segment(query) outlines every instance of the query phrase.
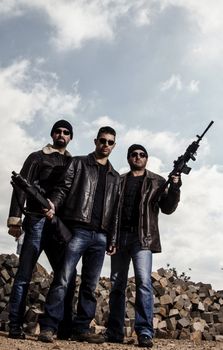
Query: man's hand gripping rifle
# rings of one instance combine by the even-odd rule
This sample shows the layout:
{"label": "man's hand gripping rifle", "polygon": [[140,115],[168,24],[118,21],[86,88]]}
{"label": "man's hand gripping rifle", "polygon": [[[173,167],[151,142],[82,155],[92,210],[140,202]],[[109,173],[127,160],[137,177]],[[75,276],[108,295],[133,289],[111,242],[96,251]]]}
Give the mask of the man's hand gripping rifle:
{"label": "man's hand gripping rifle", "polygon": [[190,173],[191,169],[187,164],[189,160],[193,160],[194,161],[196,160],[195,156],[200,142],[206,133],[215,121],[211,121],[207,127],[201,135],[202,136],[196,135],[198,139],[190,144],[183,155],[179,156],[177,160],[174,161],[174,165],[173,170],[169,173],[168,178],[162,189],[163,192],[165,189],[171,181],[172,177],[174,176],[178,176],[182,173],[186,174],[187,175]]}
{"label": "man's hand gripping rifle", "polygon": [[[30,195],[38,202],[42,205],[43,209],[47,209],[50,210],[51,206],[49,202],[43,195],[44,191],[40,186],[36,185],[32,185],[25,179],[19,174],[12,170],[11,183],[16,192],[16,185],[26,193]],[[58,241],[67,243],[71,238],[71,233],[61,220],[61,219],[54,215],[52,219],[50,220],[51,228],[52,233]]]}

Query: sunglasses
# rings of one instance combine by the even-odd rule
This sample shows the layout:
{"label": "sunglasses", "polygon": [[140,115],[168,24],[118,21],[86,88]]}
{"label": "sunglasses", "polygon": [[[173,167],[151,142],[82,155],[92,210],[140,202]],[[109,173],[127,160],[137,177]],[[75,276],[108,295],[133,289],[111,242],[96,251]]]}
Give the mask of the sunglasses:
{"label": "sunglasses", "polygon": [[57,129],[54,131],[54,133],[59,134],[63,134],[67,136],[70,135],[70,131],[69,130],[65,130]]}
{"label": "sunglasses", "polygon": [[104,145],[108,144],[110,146],[114,145],[115,141],[113,140],[108,140],[104,138],[99,138],[99,142]]}
{"label": "sunglasses", "polygon": [[133,152],[129,155],[133,158],[139,156],[141,158],[146,158],[146,154],[143,152],[138,152],[140,153],[136,152]]}

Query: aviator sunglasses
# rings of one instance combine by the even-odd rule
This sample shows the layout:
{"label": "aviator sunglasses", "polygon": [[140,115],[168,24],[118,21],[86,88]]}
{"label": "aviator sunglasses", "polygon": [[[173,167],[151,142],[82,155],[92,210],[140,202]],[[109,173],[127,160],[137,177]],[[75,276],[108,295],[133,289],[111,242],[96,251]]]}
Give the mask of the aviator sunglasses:
{"label": "aviator sunglasses", "polygon": [[146,154],[143,152],[138,152],[140,153],[136,152],[132,152],[131,154],[131,158],[132,156],[133,158],[139,156],[141,158],[146,158]]}
{"label": "aviator sunglasses", "polygon": [[70,131],[68,130],[55,129],[57,130],[53,131],[57,134],[63,134],[67,136],[70,135]]}
{"label": "aviator sunglasses", "polygon": [[110,146],[114,145],[115,141],[113,140],[108,140],[104,138],[99,138],[99,142],[104,145],[108,144]]}

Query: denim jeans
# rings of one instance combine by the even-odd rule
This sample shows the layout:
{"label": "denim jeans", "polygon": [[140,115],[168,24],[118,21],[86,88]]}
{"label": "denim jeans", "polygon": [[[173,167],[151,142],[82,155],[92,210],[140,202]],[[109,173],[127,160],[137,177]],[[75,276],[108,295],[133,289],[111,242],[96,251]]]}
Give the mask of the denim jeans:
{"label": "denim jeans", "polygon": [[119,339],[123,339],[124,335],[125,305],[125,291],[128,279],[128,272],[131,259],[132,259],[135,277],[136,288],[135,311],[135,331],[137,335],[144,334],[152,338],[154,333],[153,328],[153,290],[151,282],[152,258],[152,252],[149,250],[142,250],[136,233],[121,232],[120,248],[116,254],[111,257],[111,284],[112,284],[109,302],[110,310],[107,332],[109,336]]}
{"label": "denim jeans", "polygon": [[78,263],[81,257],[83,256],[82,262],[81,281],[77,309],[77,316],[74,321],[74,331],[76,332],[83,333],[88,331],[90,323],[95,316],[96,304],[96,299],[94,294],[100,275],[104,259],[107,241],[106,234],[80,228],[76,228],[72,230],[73,236],[66,249],[64,263],[59,273],[55,275],[55,276],[48,294],[45,306],[45,312],[39,319],[41,329],[49,329],[56,332],[58,328],[58,324],[63,317],[64,307],[64,299],[67,292],[67,288]]}
{"label": "denim jeans", "polygon": [[15,278],[10,298],[9,305],[9,321],[10,319],[9,327],[22,327],[26,304],[26,297],[28,292],[29,284],[31,280],[33,270],[36,264],[40,254],[43,249],[43,237],[42,233],[45,221],[45,218],[41,217],[26,217],[23,227],[25,231],[25,235],[19,260],[19,266]]}
{"label": "denim jeans", "polygon": [[[48,231],[44,231],[45,218],[43,217],[27,216],[23,223],[23,228],[25,232],[25,235],[19,259],[19,266],[14,281],[9,303],[9,318],[10,322],[9,324],[10,328],[19,328],[23,326],[27,295],[29,286],[34,268],[42,251],[45,250],[47,256],[54,271],[58,270],[59,266],[63,259],[65,247],[47,236]],[[66,299],[66,303],[68,306],[66,310],[64,322],[64,329],[72,322],[72,302],[75,289],[75,282],[76,276],[74,272],[72,283],[69,286],[69,292]]]}

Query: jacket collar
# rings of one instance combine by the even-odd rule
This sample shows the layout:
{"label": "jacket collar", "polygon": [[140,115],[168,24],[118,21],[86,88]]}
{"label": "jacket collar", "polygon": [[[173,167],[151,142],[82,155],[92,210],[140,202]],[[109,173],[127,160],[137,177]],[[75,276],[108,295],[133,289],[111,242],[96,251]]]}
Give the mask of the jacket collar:
{"label": "jacket collar", "polygon": [[[61,154],[59,151],[59,150],[56,149],[52,146],[54,145],[48,144],[45,146],[44,146],[42,150],[44,154],[60,153]],[[66,149],[64,155],[67,157],[71,157],[71,155]]]}
{"label": "jacket collar", "polygon": [[[98,165],[98,161],[97,163],[94,153],[95,154],[93,151],[92,153],[88,154],[87,159],[88,157],[88,161],[90,165]],[[109,160],[108,161],[108,172],[110,172],[114,175],[118,174],[117,173],[114,169]]]}
{"label": "jacket collar", "polygon": [[[145,177],[150,179],[153,180],[151,179],[156,179],[157,175],[156,174],[152,172],[147,169],[145,169]],[[122,179],[123,178],[127,176],[132,172],[130,171],[128,172],[127,172],[121,175]]]}

